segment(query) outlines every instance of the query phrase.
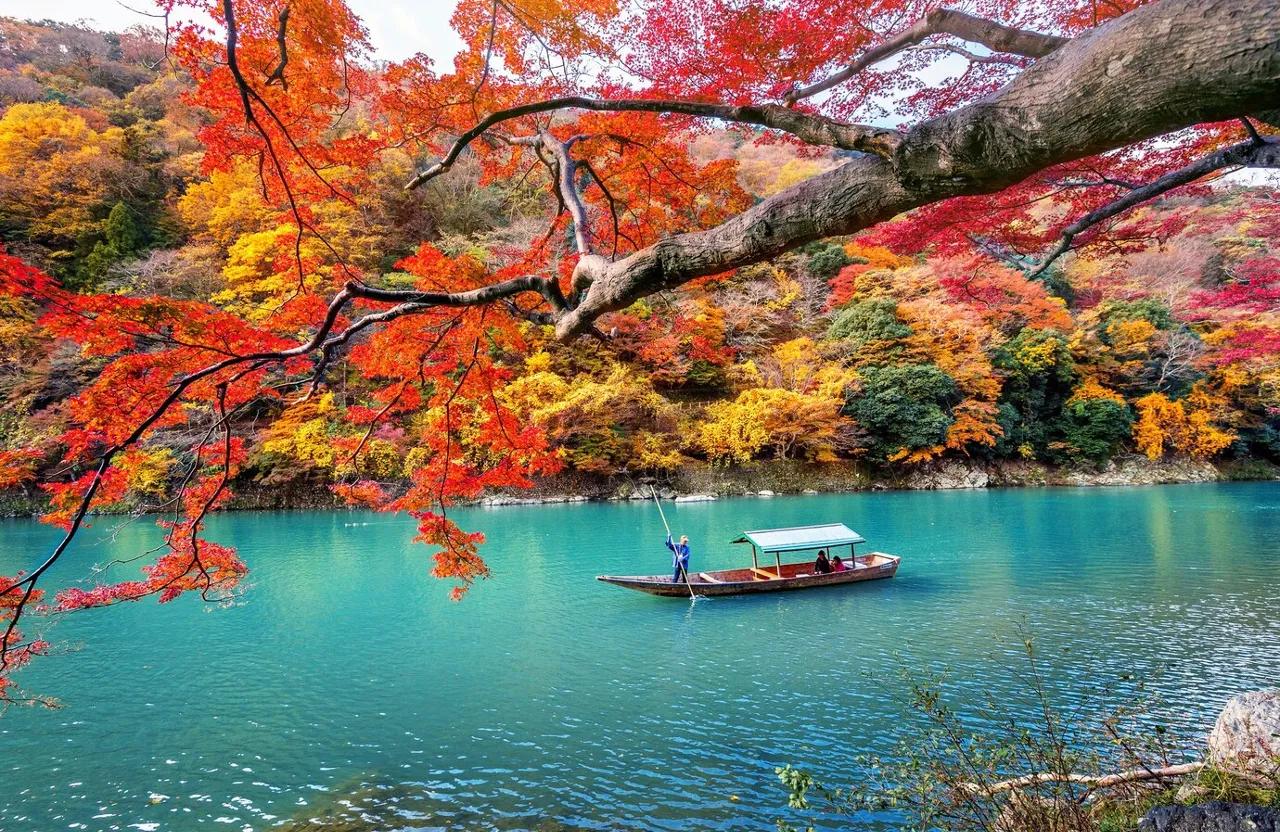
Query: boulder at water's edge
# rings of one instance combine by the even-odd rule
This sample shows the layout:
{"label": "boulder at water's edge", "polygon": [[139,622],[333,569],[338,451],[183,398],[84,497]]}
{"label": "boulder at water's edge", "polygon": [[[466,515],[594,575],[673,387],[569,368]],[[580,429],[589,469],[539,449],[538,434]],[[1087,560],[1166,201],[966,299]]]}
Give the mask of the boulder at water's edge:
{"label": "boulder at water's edge", "polygon": [[1215,767],[1240,772],[1274,773],[1280,760],[1280,689],[1269,689],[1241,694],[1231,698],[1218,718],[1208,740],[1208,762]]}

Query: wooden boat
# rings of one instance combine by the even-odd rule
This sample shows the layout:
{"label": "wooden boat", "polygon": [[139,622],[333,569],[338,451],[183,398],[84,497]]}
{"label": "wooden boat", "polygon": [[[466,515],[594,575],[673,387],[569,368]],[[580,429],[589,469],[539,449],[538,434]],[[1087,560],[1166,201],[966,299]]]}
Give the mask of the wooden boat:
{"label": "wooden boat", "polygon": [[[731,542],[735,544],[751,544],[753,565],[748,568],[688,573],[689,582],[672,583],[670,574],[639,576],[597,576],[599,581],[659,596],[689,597],[691,587],[694,594],[702,596],[724,596],[825,587],[893,577],[901,561],[899,557],[878,552],[858,555],[854,547],[867,541],[842,523],[822,525],[746,532]],[[804,551],[814,553],[825,550],[829,556],[844,555],[840,549],[848,546],[847,569],[825,574],[812,574],[814,557],[798,562],[782,563],[782,555]],[[761,566],[758,559],[761,553],[773,555],[774,563]]]}

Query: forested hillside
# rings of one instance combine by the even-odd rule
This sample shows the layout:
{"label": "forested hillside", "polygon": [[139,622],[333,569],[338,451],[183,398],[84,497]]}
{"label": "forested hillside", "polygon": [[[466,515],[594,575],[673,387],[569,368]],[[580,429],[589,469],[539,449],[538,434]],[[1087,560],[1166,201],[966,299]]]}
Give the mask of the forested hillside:
{"label": "forested hillside", "polygon": [[[859,236],[811,244],[797,252],[659,294],[601,320],[596,338],[557,344],[549,326],[527,321],[491,349],[505,380],[492,391],[527,429],[543,431],[553,453],[545,469],[652,473],[689,464],[739,464],[785,458],[907,466],[944,456],[1096,463],[1121,454],[1280,460],[1280,204],[1275,190],[1217,184],[1152,202],[1110,228],[1110,242],[1032,276],[1036,262],[1002,240],[978,255],[962,243],[983,242],[983,224],[1012,220],[939,211],[930,223],[891,223]],[[547,236],[571,233],[564,224],[549,224],[538,196],[549,187],[544,170],[486,171],[465,155],[452,175],[408,193],[401,186],[423,162],[392,141],[346,148],[329,171],[344,193],[314,194],[305,221],[321,234],[301,237],[293,218],[265,198],[253,161],[209,157],[230,152],[216,143],[216,118],[154,29],[108,34],[64,25],[3,20],[0,58],[0,233],[8,255],[47,272],[72,292],[209,302],[254,324],[287,334],[299,326],[290,302],[300,288],[330,285],[338,272],[385,273],[386,286],[413,287],[439,267],[485,275]],[[338,367],[343,382],[302,402],[260,402],[235,420],[247,452],[239,480],[267,485],[341,482],[356,473],[349,449],[361,442],[360,475],[396,489],[433,455],[423,437],[441,417],[411,386],[382,387]],[[22,489],[58,464],[85,388],[107,361],[65,337],[71,323],[34,301],[7,297],[0,331],[0,486]],[[843,162],[848,151],[813,152],[737,129],[700,134],[684,167],[653,157],[600,173],[599,204],[643,187],[705,223]],[[177,478],[189,428],[176,426],[153,436],[132,458],[122,499],[134,507],[161,504]],[[1049,223],[1072,206],[1067,192],[1008,209],[1017,224]],[[624,212],[602,233],[610,243],[652,236],[659,221]],[[344,117],[361,131],[377,134],[383,113],[358,101]],[[373,416],[388,409],[414,414],[405,426],[378,426]]]}

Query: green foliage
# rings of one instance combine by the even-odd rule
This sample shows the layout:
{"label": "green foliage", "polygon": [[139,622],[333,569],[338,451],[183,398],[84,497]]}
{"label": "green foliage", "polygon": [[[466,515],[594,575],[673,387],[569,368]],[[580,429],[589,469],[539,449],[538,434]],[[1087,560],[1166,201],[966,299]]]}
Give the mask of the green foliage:
{"label": "green foliage", "polygon": [[1060,298],[1069,305],[1074,304],[1076,297],[1075,290],[1060,267],[1055,266],[1043,272],[1037,279],[1051,295]]}
{"label": "green foliage", "polygon": [[113,206],[106,219],[104,229],[105,240],[95,242],[88,255],[84,257],[74,277],[66,281],[69,287],[88,292],[97,288],[113,266],[137,254],[143,242],[143,237],[135,221],[133,209],[120,200]]}
{"label": "green foliage", "polygon": [[1054,426],[1056,432],[1061,434],[1064,446],[1060,449],[1050,448],[1050,455],[1060,461],[1080,457],[1100,462],[1112,456],[1118,445],[1130,436],[1133,423],[1133,415],[1130,406],[1108,399],[1085,399],[1068,403]]}
{"label": "green foliage", "polygon": [[699,358],[690,363],[688,371],[685,377],[690,387],[705,389],[719,388],[724,386],[726,379],[724,367]]}
{"label": "green foliage", "polygon": [[1280,478],[1280,469],[1268,461],[1261,459],[1231,460],[1219,468],[1228,481],[1269,481]]}
{"label": "green foliage", "polygon": [[1052,422],[1057,419],[1072,391],[1076,375],[1075,363],[1068,348],[1065,336],[1053,330],[1025,329],[994,352],[992,364],[1004,377],[999,422],[1005,430],[1005,437],[997,447],[1027,455],[1023,448],[1029,448],[1037,455],[1047,454]]}
{"label": "green foliage", "polygon": [[1100,309],[1099,320],[1104,330],[1110,324],[1118,322],[1146,321],[1159,330],[1173,330],[1178,324],[1174,319],[1168,306],[1159,300],[1151,299],[1143,299],[1135,301],[1106,301]]}
{"label": "green foliage", "polygon": [[813,244],[805,250],[808,256],[805,262],[806,269],[814,276],[824,280],[828,280],[836,276],[843,268],[852,262],[843,247],[837,244]]}
{"label": "green foliage", "polygon": [[849,340],[860,346],[873,341],[891,341],[906,338],[912,334],[912,328],[897,318],[898,303],[890,298],[876,298],[851,304],[840,311],[833,320],[828,330],[828,338],[834,340]]}
{"label": "green foliage", "polygon": [[1237,451],[1237,455],[1255,455],[1273,463],[1280,463],[1280,417],[1273,417],[1255,426],[1247,427],[1239,432],[1240,436]]}
{"label": "green foliage", "polygon": [[848,398],[842,412],[875,437],[870,452],[872,458],[883,461],[913,452],[941,445],[953,420],[948,410],[960,400],[954,379],[933,364],[908,364],[896,366],[867,367],[860,371],[863,381],[860,391]]}
{"label": "green foliage", "polygon": [[123,201],[119,201],[112,208],[108,215],[105,228],[106,244],[119,257],[125,257],[137,253],[144,239],[135,222],[133,212]]}

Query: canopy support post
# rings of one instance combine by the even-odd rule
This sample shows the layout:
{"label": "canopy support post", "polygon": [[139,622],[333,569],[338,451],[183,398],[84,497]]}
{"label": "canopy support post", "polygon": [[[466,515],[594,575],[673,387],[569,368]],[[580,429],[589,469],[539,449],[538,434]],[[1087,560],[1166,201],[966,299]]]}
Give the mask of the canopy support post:
{"label": "canopy support post", "polygon": [[780,552],[775,550],[775,555],[777,566],[777,574],[778,578],[782,579],[782,574],[780,556]]}
{"label": "canopy support post", "polygon": [[757,549],[753,542],[752,546],[753,560],[753,568],[758,569]]}

